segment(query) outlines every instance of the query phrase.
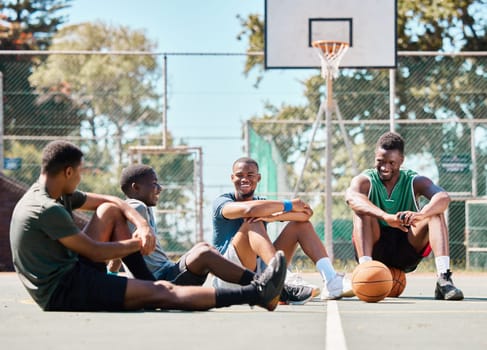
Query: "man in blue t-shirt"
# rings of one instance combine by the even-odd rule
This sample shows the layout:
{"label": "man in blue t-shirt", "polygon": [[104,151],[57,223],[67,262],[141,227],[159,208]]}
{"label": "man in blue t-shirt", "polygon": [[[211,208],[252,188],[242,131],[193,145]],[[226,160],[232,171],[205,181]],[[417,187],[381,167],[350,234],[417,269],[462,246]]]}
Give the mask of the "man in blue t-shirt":
{"label": "man in blue t-shirt", "polygon": [[[353,296],[349,279],[334,270],[324,246],[315,231],[313,226],[309,220],[313,213],[309,205],[298,198],[290,200],[267,200],[253,195],[261,177],[258,164],[254,159],[245,157],[237,159],[233,164],[231,178],[235,189],[233,192],[220,195],[213,203],[213,243],[226,258],[252,270],[258,269],[260,261],[267,263],[276,250],[283,250],[289,263],[298,245],[302,248],[305,254],[314,262],[324,281],[324,285],[321,294],[321,299],[338,299],[345,296]],[[284,221],[288,222],[274,242],[268,236],[266,223]]]}
{"label": "man in blue t-shirt", "polygon": [[[404,140],[398,133],[388,132],[379,137],[375,151],[375,168],[367,170],[355,177],[346,193],[346,202],[353,211],[353,241],[358,261],[362,263],[373,259],[406,272],[413,271],[424,257],[433,251],[438,275],[435,292],[435,298],[445,300],[460,300],[464,297],[462,291],[454,286],[451,278],[448,231],[444,214],[450,202],[448,193],[425,176],[420,176],[413,171],[401,169],[404,159]],[[420,209],[417,199],[422,195],[430,202]]]}

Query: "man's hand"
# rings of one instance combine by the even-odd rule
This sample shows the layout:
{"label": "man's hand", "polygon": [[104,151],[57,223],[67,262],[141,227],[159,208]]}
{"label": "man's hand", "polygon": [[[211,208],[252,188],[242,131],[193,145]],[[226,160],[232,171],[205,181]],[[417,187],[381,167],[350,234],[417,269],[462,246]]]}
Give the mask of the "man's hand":
{"label": "man's hand", "polygon": [[398,215],[388,214],[386,214],[383,218],[383,219],[388,225],[392,227],[397,228],[404,232],[409,232],[409,226],[404,225],[403,220],[402,222]]}
{"label": "man's hand", "polygon": [[414,227],[419,222],[424,219],[424,215],[420,213],[411,211],[403,211],[396,213],[397,220],[398,219],[401,223],[401,224],[407,227],[412,226]]}
{"label": "man's hand", "polygon": [[409,228],[412,226],[415,227],[418,222],[424,219],[424,215],[420,213],[411,211],[402,211],[395,214],[388,214],[383,218],[389,226],[393,227],[398,228],[404,232],[409,232]]}
{"label": "man's hand", "polygon": [[141,254],[146,255],[148,255],[154,251],[156,243],[156,239],[157,239],[153,231],[150,226],[146,225],[136,229],[133,234],[133,238],[138,238],[140,239],[142,243]]}
{"label": "man's hand", "polygon": [[291,200],[292,204],[292,211],[295,212],[303,212],[310,213],[311,209],[309,205],[300,199],[298,198]]}

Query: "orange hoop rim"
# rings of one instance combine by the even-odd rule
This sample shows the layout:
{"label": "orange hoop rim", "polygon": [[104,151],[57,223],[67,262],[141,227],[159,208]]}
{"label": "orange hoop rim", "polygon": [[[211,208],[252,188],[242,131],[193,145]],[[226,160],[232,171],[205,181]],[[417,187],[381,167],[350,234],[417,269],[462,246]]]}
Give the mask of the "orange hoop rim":
{"label": "orange hoop rim", "polygon": [[316,48],[318,48],[327,53],[334,53],[336,49],[344,48],[348,48],[349,47],[349,43],[340,41],[317,40],[312,42],[312,46]]}

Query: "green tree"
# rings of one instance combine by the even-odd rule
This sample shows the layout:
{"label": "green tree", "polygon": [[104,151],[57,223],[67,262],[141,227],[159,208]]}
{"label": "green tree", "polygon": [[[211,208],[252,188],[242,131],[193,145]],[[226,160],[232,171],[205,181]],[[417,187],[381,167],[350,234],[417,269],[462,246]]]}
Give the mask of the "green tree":
{"label": "green tree", "polygon": [[[4,82],[5,133],[11,135],[50,135],[55,136],[69,134],[79,129],[79,114],[73,102],[60,86],[54,87],[42,95],[35,94],[28,81],[33,65],[40,60],[39,56],[21,55],[0,55],[0,70],[3,74]],[[70,6],[71,0],[20,0],[0,1],[0,18],[3,22],[0,26],[0,50],[44,50],[48,48],[54,35],[67,18],[62,14],[63,10]]]}
{"label": "green tree", "polygon": [[[157,121],[160,114],[160,99],[156,87],[159,76],[156,56],[140,54],[135,55],[123,54],[89,54],[85,55],[50,55],[47,60],[35,68],[29,80],[40,94],[44,94],[53,87],[65,84],[69,86],[72,98],[83,112],[83,120],[86,124],[86,132],[94,138],[103,136],[109,144],[98,145],[94,143],[90,147],[107,147],[114,150],[115,165],[121,166],[123,159],[123,151],[124,135],[143,119],[145,124]],[[141,51],[149,53],[156,46],[140,31],[132,30],[124,26],[113,26],[100,22],[95,23],[86,23],[65,27],[57,33],[51,46],[52,50],[125,51]]]}
{"label": "green tree", "polygon": [[[0,49],[5,50],[44,50],[48,48],[53,35],[62,24],[66,22],[67,17],[61,14],[62,10],[70,7],[73,0],[4,0],[0,2],[0,17],[3,23],[0,28],[1,32],[0,41]],[[18,56],[13,59],[17,60]]]}

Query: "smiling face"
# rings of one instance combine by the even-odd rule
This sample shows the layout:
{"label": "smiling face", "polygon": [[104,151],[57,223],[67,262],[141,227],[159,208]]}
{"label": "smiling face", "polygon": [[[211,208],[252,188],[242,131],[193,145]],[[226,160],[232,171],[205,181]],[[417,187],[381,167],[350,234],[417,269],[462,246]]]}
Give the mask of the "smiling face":
{"label": "smiling face", "polygon": [[237,200],[249,200],[253,198],[255,190],[262,176],[259,174],[258,167],[253,163],[245,162],[243,161],[235,163],[232,170],[231,181],[233,182],[235,189],[235,193]]}
{"label": "smiling face", "polygon": [[377,169],[380,178],[384,183],[389,182],[396,182],[399,176],[399,171],[402,164],[404,160],[403,154],[398,150],[386,150],[382,148],[377,148],[375,154],[375,168]]}
{"label": "smiling face", "polygon": [[152,171],[141,177],[132,185],[131,198],[137,199],[143,202],[148,206],[156,206],[159,199],[159,195],[162,189],[158,182],[158,179],[156,173]]}

